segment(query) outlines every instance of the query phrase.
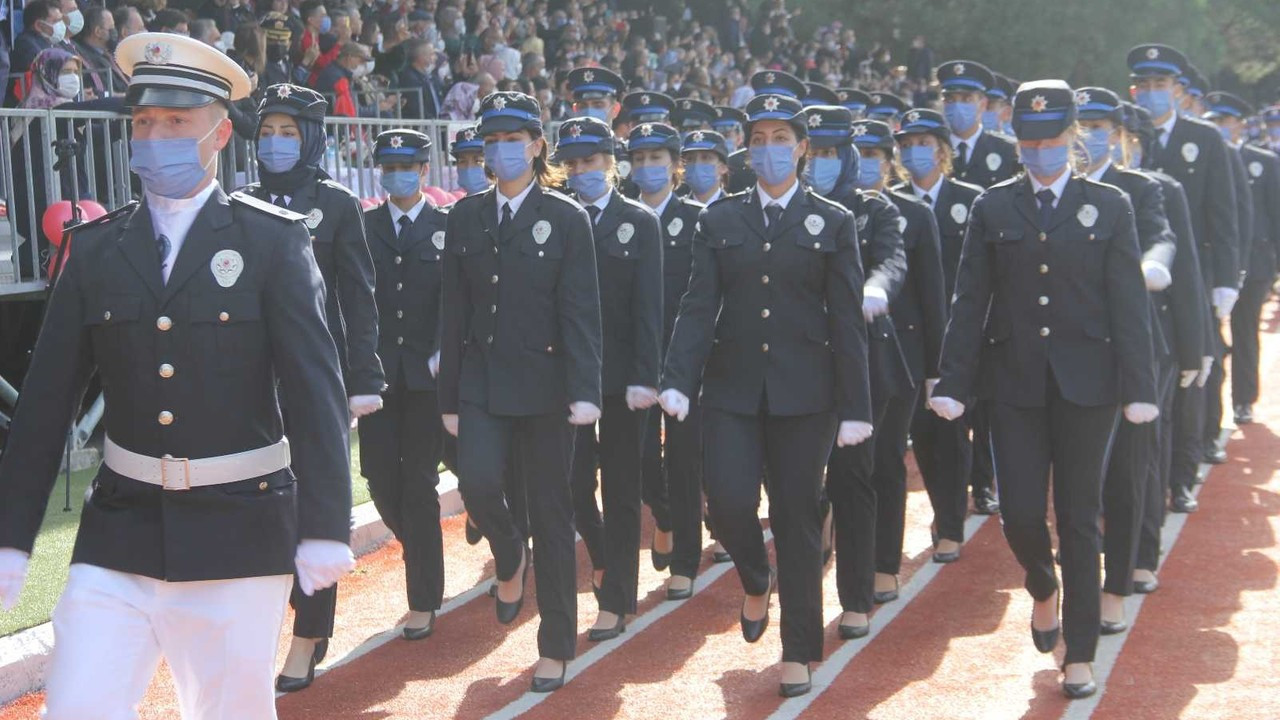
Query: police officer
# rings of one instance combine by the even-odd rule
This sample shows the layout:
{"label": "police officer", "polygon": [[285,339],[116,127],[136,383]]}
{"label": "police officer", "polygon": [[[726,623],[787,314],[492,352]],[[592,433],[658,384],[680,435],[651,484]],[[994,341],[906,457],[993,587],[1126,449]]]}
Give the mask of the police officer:
{"label": "police officer", "polygon": [[[621,138],[628,137],[633,126],[642,123],[667,123],[675,107],[675,100],[663,93],[640,90],[628,94],[622,98],[621,111],[612,124],[614,137]],[[624,143],[615,143],[615,168],[620,180],[617,184],[618,190],[627,198],[634,199],[639,196],[639,188],[630,180],[631,165]]]}
{"label": "police officer", "polygon": [[566,83],[572,93],[573,103],[571,117],[592,117],[609,124],[617,117],[621,107],[618,100],[626,90],[626,82],[619,76],[610,70],[599,67],[576,67],[568,73]]}
{"label": "police officer", "polygon": [[841,104],[840,98],[835,90],[821,83],[815,82],[804,83],[806,89],[802,99],[802,104],[806,107],[817,105],[834,106]]}
{"label": "police officer", "polygon": [[716,106],[717,117],[712,123],[712,128],[724,137],[727,154],[726,162],[729,172],[723,186],[726,193],[739,192],[753,185],[755,178],[748,159],[744,140],[743,127],[746,121],[746,116],[744,112],[735,108]]}
{"label": "police officer", "polygon": [[[755,95],[773,94],[800,100],[808,91],[807,86],[798,77],[782,71],[769,70],[756,72],[749,80]],[[748,150],[743,142],[736,151],[731,149],[728,162],[730,171],[726,192],[730,194],[742,192],[756,185],[757,178],[750,162]]]}
{"label": "police officer", "polygon": [[490,188],[493,183],[492,175],[485,166],[483,152],[484,145],[483,140],[475,127],[465,127],[457,131],[450,147],[450,154],[454,161],[458,184],[470,195],[478,194]]}
{"label": "police officer", "polygon": [[[690,191],[689,199],[703,205],[709,204],[725,196],[725,188],[730,172],[728,162],[730,158],[727,141],[723,135],[714,131],[693,131],[684,135],[681,151],[683,166],[682,176]],[[674,312],[675,308],[667,307],[668,314]]]}
{"label": "police officer", "polygon": [[[944,286],[945,310],[949,311],[970,209],[982,188],[951,178],[951,163],[954,151],[949,141],[950,131],[942,115],[934,110],[918,109],[907,112],[895,137],[900,147],[899,159],[908,180],[897,188],[900,193],[910,193],[932,209],[938,229]],[[964,529],[972,454],[968,413],[953,420],[946,420],[929,411],[924,403],[919,403],[911,429],[913,453],[933,509],[934,562],[949,563],[958,560],[964,538]],[[936,382],[926,377],[925,400]]]}
{"label": "police officer", "polygon": [[870,96],[865,92],[859,89],[842,87],[836,89],[836,104],[849,109],[854,120],[859,120],[864,118],[867,109],[871,102]]}
{"label": "police officer", "polygon": [[[776,586],[781,598],[783,656],[780,693],[786,697],[810,691],[809,663],[822,659],[821,553],[819,504],[822,470],[834,441],[843,446],[866,441],[871,435],[869,390],[866,377],[865,325],[861,312],[862,277],[853,218],[848,211],[803,189],[797,177],[807,150],[807,127],[797,98],[769,94],[755,96],[747,105],[751,159],[759,178],[758,187],[743,195],[726,197],[704,211],[693,244],[693,272],[678,314],[664,370],[662,405],[668,414],[685,421],[696,389],[701,386],[708,503],[715,529],[732,557],[747,596],[739,619],[745,640],[757,641],[768,627],[768,603]],[[772,530],[777,544],[778,572],[770,566],[757,513],[761,478],[767,470]]]}
{"label": "police officer", "polygon": [[498,580],[496,610],[499,623],[511,623],[520,612],[530,556],[503,492],[504,471],[513,452],[521,455],[523,488],[537,560],[535,571],[542,624],[539,630],[539,659],[531,685],[534,692],[549,692],[563,686],[566,665],[574,653],[576,614],[574,538],[569,477],[573,426],[590,425],[600,419],[602,338],[595,258],[589,217],[575,202],[549,189],[564,182],[548,164],[538,101],[518,92],[497,92],[482,100],[479,133],[484,137],[486,164],[498,178],[494,189],[460,200],[448,214],[443,275],[439,402],[446,430],[458,437],[458,477],[463,500],[494,553]]}
{"label": "police officer", "polygon": [[379,350],[390,383],[383,395],[385,408],[359,420],[361,472],[368,479],[371,497],[384,521],[403,545],[409,614],[401,634],[409,641],[430,636],[443,596],[444,565],[438,487],[443,431],[439,418],[435,377],[439,370],[438,339],[441,265],[447,213],[433,206],[420,189],[427,181],[431,143],[429,136],[413,130],[388,130],[376,136],[374,158],[381,168],[380,184],[390,194],[386,202],[364,213],[378,279],[376,291],[380,321]]}
{"label": "police officer", "polygon": [[[1104,87],[1080,87],[1076,92],[1077,109],[1087,164],[1083,173],[1091,180],[1119,187],[1128,195],[1133,206],[1138,241],[1142,254],[1141,267],[1149,296],[1157,402],[1160,406],[1173,391],[1176,367],[1172,361],[1170,343],[1156,314],[1157,303],[1165,302],[1165,293],[1173,282],[1172,272],[1178,243],[1167,220],[1162,189],[1159,182],[1142,173],[1117,166],[1113,159],[1115,149],[1124,145],[1123,111],[1119,97]],[[1107,531],[1104,536],[1105,574],[1101,605],[1101,634],[1116,634],[1127,629],[1123,599],[1133,593],[1133,578],[1146,493],[1159,490],[1150,480],[1157,477],[1159,422],[1136,424],[1122,420],[1114,440],[1103,488],[1103,505]],[[1184,377],[1194,378],[1199,369],[1196,362],[1184,370]]]}
{"label": "police officer", "polygon": [[[568,171],[568,185],[592,220],[604,336],[602,416],[597,440],[595,423],[577,428],[571,478],[575,523],[592,560],[599,617],[587,636],[593,641],[609,640],[624,632],[626,615],[636,613],[641,509],[641,457],[649,408],[656,404],[662,337],[662,251],[656,218],[644,206],[617,193],[612,182],[614,139],[608,125],[593,118],[577,118],[562,123],[553,160]],[[604,518],[596,504],[597,467],[603,492]],[[633,177],[643,192],[646,173],[633,166]],[[642,123],[636,129],[647,136],[655,126]]]}
{"label": "police officer", "polygon": [[[1176,78],[1184,74],[1187,63],[1182,53],[1166,45],[1146,44],[1130,49],[1127,59],[1135,89],[1135,102],[1149,111],[1158,137],[1143,160],[1144,166],[1166,172],[1182,184],[1187,198],[1205,286],[1213,290],[1206,300],[1212,313],[1220,320],[1229,315],[1238,295],[1239,275],[1238,248],[1238,222],[1230,162],[1224,141],[1216,129],[1200,119],[1179,116],[1176,111],[1185,90]],[[1170,474],[1171,510],[1191,513],[1198,506],[1190,491],[1205,453],[1203,439],[1206,393],[1192,387],[1177,393],[1173,438],[1174,455]],[[1220,346],[1209,354],[1220,358]]]}
{"label": "police officer", "polygon": [[870,95],[871,101],[865,112],[866,118],[882,122],[896,129],[902,115],[910,109],[910,104],[902,98],[894,94],[886,92],[877,92]]}
{"label": "police officer", "polygon": [[1063,692],[1072,699],[1096,693],[1091,666],[1099,633],[1099,503],[1107,453],[1122,402],[1128,422],[1151,422],[1156,416],[1151,332],[1132,207],[1123,192],[1072,172],[1070,154],[1077,137],[1074,92],[1059,79],[1024,83],[1015,95],[1013,122],[1026,175],[991,188],[974,203],[941,360],[941,378],[929,405],[948,420],[963,414],[962,398],[970,396],[981,380],[989,390],[992,451],[1000,471],[1003,529],[1013,552],[1026,572],[1026,587],[1036,602],[1030,627],[1037,650],[1050,653],[1059,639],[1058,585],[1046,519],[1050,472],[1062,559],[1066,641]]}
{"label": "police officer", "polygon": [[717,116],[716,108],[708,103],[696,99],[684,98],[677,101],[674,108],[669,117],[670,125],[682,133],[701,129],[710,129]]}
{"label": "police officer", "polygon": [[[215,48],[173,34],[139,33],[120,42],[115,58],[131,82],[124,99],[132,114],[131,167],[142,180],[143,199],[75,230],[74,251],[57,281],[0,467],[0,603],[15,602],[63,450],[65,432],[92,373],[100,372],[107,406],[104,460],[84,505],[68,581],[54,615],[55,648],[46,681],[46,718],[128,717],[134,714],[161,656],[173,673],[182,717],[276,717],[271,683],[278,635],[295,568],[306,593],[329,586],[353,566],[349,543],[348,410],[337,353],[324,319],[324,291],[302,215],[238,193],[227,197],[217,183],[217,156],[232,134],[227,105],[247,97],[251,83],[242,69]],[[287,442],[283,436],[280,402],[292,418]],[[276,398],[278,376],[289,376],[289,390]],[[209,649],[235,646],[235,660]]]}
{"label": "police officer", "polygon": [[[377,410],[383,403],[384,373],[377,355],[378,317],[373,294],[374,272],[363,224],[363,212],[357,198],[346,187],[329,179],[320,167],[326,146],[323,121],[328,105],[323,96],[313,90],[285,83],[267,88],[259,108],[257,152],[261,182],[244,187],[244,192],[258,199],[304,214],[326,290],[326,316],[343,364],[351,414],[356,418]],[[276,687],[284,693],[303,689],[311,685],[315,665],[324,659],[336,612],[336,587],[308,596],[296,581],[290,601],[295,610],[292,643]]]}
{"label": "police officer", "polygon": [[1003,74],[992,70],[993,82],[986,90],[987,106],[982,115],[982,121],[984,129],[1012,137],[1013,133],[1011,125],[1012,109],[1011,101],[1018,84]]}
{"label": "police officer", "polygon": [[[684,422],[667,422],[665,436],[661,434],[663,415],[659,410],[651,413],[645,439],[644,498],[654,514],[656,528],[652,548],[653,566],[658,570],[672,569],[666,598],[674,600],[690,598],[701,557],[702,471],[701,424],[696,402],[691,402],[690,415]],[[692,240],[703,205],[675,193],[685,173],[681,165],[681,137],[665,125],[643,125],[634,130],[628,142],[636,180],[641,187],[641,201],[658,216],[663,268],[663,353],[670,339],[681,296],[687,290],[692,261]],[[718,172],[725,156],[722,137],[712,131],[695,130],[685,135],[685,147],[713,148],[699,151],[714,156],[713,172]]]}
{"label": "police officer", "polygon": [[1230,146],[1237,148],[1242,160],[1253,208],[1252,235],[1245,244],[1249,247],[1241,296],[1232,311],[1232,400],[1236,425],[1252,423],[1252,407],[1259,394],[1259,357],[1258,328],[1262,306],[1270,294],[1277,270],[1277,245],[1280,241],[1280,158],[1270,151],[1244,143],[1245,119],[1253,114],[1253,108],[1238,96],[1223,92],[1211,92],[1206,96],[1207,114],[1218,126]]}

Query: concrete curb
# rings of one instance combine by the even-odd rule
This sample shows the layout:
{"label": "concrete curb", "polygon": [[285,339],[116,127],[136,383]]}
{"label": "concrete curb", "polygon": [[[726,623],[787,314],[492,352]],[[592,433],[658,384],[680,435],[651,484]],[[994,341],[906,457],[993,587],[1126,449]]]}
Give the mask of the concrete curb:
{"label": "concrete curb", "polygon": [[[53,631],[51,623],[45,623],[0,639],[0,705],[42,688],[53,646]],[[391,539],[392,535],[371,501],[352,508],[353,526],[351,536],[351,548],[358,557],[375,551]],[[456,477],[450,473],[441,473],[438,489],[442,517],[450,517],[463,512],[462,500],[458,491]]]}

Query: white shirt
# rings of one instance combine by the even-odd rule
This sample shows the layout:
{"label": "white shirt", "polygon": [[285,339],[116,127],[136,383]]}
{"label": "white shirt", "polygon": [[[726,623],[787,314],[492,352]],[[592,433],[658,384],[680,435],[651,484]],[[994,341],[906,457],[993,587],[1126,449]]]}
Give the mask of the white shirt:
{"label": "white shirt", "polygon": [[593,222],[593,226],[603,214],[612,197],[612,191],[607,191],[599,197],[592,201],[582,203],[584,208],[591,206],[596,207],[599,211],[595,216]]}
{"label": "white shirt", "polygon": [[497,217],[500,224],[503,214],[503,207],[505,203],[509,205],[512,218],[517,215],[520,207],[535,183],[532,180],[527,187],[514,198],[506,198],[496,184],[495,189]]}
{"label": "white shirt", "polygon": [[399,219],[404,216],[408,216],[411,222],[415,222],[428,202],[428,197],[424,194],[417,203],[406,212],[402,210],[394,203],[388,200],[388,205],[390,212],[393,226],[398,234],[400,232],[399,225]]}
{"label": "white shirt", "polygon": [[277,200],[282,197],[283,197],[286,206],[291,204],[291,196],[287,195],[280,196],[282,195],[271,194],[270,196],[272,204],[277,204]]}
{"label": "white shirt", "polygon": [[[757,193],[761,206],[762,210],[772,204],[777,204],[785,210],[796,193],[799,188],[799,182],[797,179],[793,184],[783,195],[775,199],[767,194],[759,184],[757,184]],[[769,220],[767,214],[765,214],[766,227]]]}
{"label": "white shirt", "polygon": [[1164,123],[1157,126],[1157,130],[1162,132],[1158,133],[1158,139],[1162,148],[1166,147],[1174,127],[1178,118],[1177,112],[1170,112],[1170,118]]}
{"label": "white shirt", "polygon": [[1113,161],[1109,158],[1104,161],[1102,166],[1095,171],[1088,174],[1089,179],[1096,181],[1101,182],[1101,178],[1111,166]]}
{"label": "white shirt", "polygon": [[958,146],[962,143],[966,143],[966,156],[962,159],[966,161],[972,158],[975,143],[983,132],[983,126],[980,120],[976,125],[975,131],[967,138],[963,138],[953,133],[949,134],[952,147],[959,153]]}
{"label": "white shirt", "polygon": [[658,217],[661,218],[674,195],[674,192],[669,192],[662,202],[657,206],[652,208]]}
{"label": "white shirt", "polygon": [[[1049,185],[1043,185],[1036,179],[1034,175],[1028,174],[1032,184],[1034,193],[1038,193],[1042,190],[1048,188],[1054,193],[1054,199],[1052,203],[1052,207],[1056,208],[1061,199],[1066,185],[1071,176],[1071,169],[1064,169],[1057,178]],[[1039,201],[1037,197],[1036,202],[1037,209],[1039,207]]]}
{"label": "white shirt", "polygon": [[913,180],[911,184],[916,195],[922,199],[927,196],[929,199],[928,204],[933,210],[936,206],[943,181],[943,177],[940,173],[938,178],[932,187],[927,189],[919,185]]}
{"label": "white shirt", "polygon": [[[703,203],[705,205],[709,205],[725,196],[722,187],[721,189],[717,189],[716,193],[711,196],[708,200]],[[694,197],[695,201],[697,199],[695,195]]]}
{"label": "white shirt", "polygon": [[211,195],[219,186],[216,179],[209,183],[193,197],[174,199],[146,193],[147,202],[156,236],[164,235],[168,238],[170,245],[169,253],[162,261],[162,277],[166,284],[186,237],[196,217]]}

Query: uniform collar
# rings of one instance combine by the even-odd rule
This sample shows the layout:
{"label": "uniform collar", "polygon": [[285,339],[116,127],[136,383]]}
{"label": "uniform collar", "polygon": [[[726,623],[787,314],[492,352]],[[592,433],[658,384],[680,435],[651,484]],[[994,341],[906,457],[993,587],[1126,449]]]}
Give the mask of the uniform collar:
{"label": "uniform collar", "polygon": [[531,191],[536,182],[531,180],[524,190],[513,198],[508,198],[503,195],[497,184],[494,185],[495,197],[497,204],[497,210],[499,218],[501,220],[503,204],[509,204],[512,218],[518,213],[520,207]]}
{"label": "uniform collar", "polygon": [[1109,157],[1100,168],[1094,172],[1090,172],[1088,176],[1090,180],[1101,182],[1101,179],[1112,166],[1112,161]]}
{"label": "uniform collar", "polygon": [[786,209],[799,188],[799,180],[797,179],[789,189],[781,196],[775,199],[767,194],[757,182],[756,192],[762,209],[771,204],[776,204]]}
{"label": "uniform collar", "polygon": [[965,143],[971,152],[984,130],[983,124],[979,121],[976,126],[976,131],[967,138],[963,138],[957,135],[953,131],[950,135],[951,147],[956,148],[961,143]]}
{"label": "uniform collar", "polygon": [[1055,208],[1063,196],[1066,185],[1072,174],[1070,168],[1066,168],[1061,173],[1058,178],[1048,185],[1042,185],[1034,176],[1029,173],[1027,175],[1030,180],[1034,194],[1047,188],[1054,193],[1054,206]]}
{"label": "uniform collar", "polygon": [[655,213],[660,217],[662,217],[674,196],[674,192],[669,192],[658,206],[652,208]]}
{"label": "uniform collar", "polygon": [[423,193],[420,200],[406,212],[402,210],[388,198],[387,204],[390,211],[393,227],[397,224],[401,216],[408,216],[411,222],[416,222],[421,213],[428,201],[428,197]]}
{"label": "uniform collar", "polygon": [[943,182],[943,177],[941,173],[931,188],[924,188],[912,180],[912,187],[916,195],[922,198],[926,196],[930,198],[930,203],[931,208],[935,206],[938,200],[938,196],[942,188]]}

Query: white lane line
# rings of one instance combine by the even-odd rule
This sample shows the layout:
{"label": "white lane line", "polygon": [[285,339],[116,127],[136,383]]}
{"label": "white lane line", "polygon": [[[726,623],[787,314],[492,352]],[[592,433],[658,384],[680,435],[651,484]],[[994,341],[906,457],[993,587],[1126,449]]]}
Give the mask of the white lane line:
{"label": "white lane line", "polygon": [[[1091,717],[1098,706],[1107,688],[1107,681],[1138,619],[1139,612],[1146,599],[1145,595],[1135,593],[1125,600],[1125,616],[1131,628],[1118,636],[1101,637],[1095,657],[1094,668],[1095,679],[1099,690],[1091,697],[1069,703],[1062,716],[1062,720],[1086,720]],[[1162,551],[1159,561],[1161,567],[1169,556],[1190,515],[1169,512],[1161,535]],[[1213,466],[1202,463],[1197,470],[1202,481],[1194,484],[1193,494],[1198,497],[1203,486],[1202,482],[1206,482]],[[1223,429],[1220,442],[1226,444],[1235,428],[1229,427]]]}
{"label": "white lane line", "polygon": [[[677,602],[663,601],[647,612],[636,617],[627,627],[627,632],[612,640],[601,642],[569,663],[566,675],[566,684],[646,629],[693,599]],[[504,720],[515,717],[530,710],[552,695],[527,692],[518,699],[488,716],[488,720]],[[735,566],[731,563],[718,563],[699,575],[694,584],[694,598]],[[764,530],[764,542],[769,543],[773,537],[771,530]]]}
{"label": "white lane line", "polygon": [[[787,700],[770,716],[770,720],[787,720],[798,717],[830,686],[859,653],[867,647],[922,591],[938,574],[945,565],[928,561],[913,574],[908,582],[901,587],[899,600],[881,607],[873,616],[871,631],[864,639],[846,641],[812,672],[812,690],[808,694]],[[967,520],[965,526],[965,538],[972,538],[990,516],[973,514]]]}

